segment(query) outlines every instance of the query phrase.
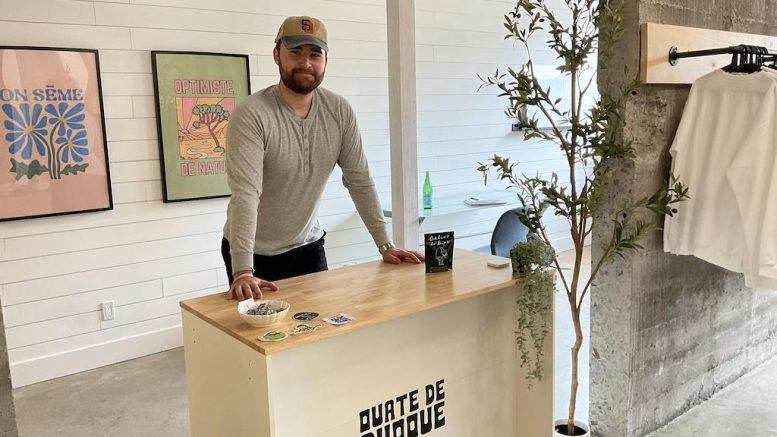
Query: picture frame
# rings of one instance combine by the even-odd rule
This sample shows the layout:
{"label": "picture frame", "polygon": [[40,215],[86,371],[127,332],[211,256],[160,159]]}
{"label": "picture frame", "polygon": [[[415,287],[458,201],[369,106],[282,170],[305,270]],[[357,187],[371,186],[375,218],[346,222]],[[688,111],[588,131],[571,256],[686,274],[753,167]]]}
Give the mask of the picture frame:
{"label": "picture frame", "polygon": [[110,174],[98,51],[91,49],[46,47],[0,46],[0,221],[5,221],[109,210],[113,209]]}
{"label": "picture frame", "polygon": [[237,105],[251,94],[248,55],[204,52],[152,51],[151,55],[161,164],[164,202],[171,202],[226,197],[230,195],[226,175],[226,163],[224,157],[229,116]]}

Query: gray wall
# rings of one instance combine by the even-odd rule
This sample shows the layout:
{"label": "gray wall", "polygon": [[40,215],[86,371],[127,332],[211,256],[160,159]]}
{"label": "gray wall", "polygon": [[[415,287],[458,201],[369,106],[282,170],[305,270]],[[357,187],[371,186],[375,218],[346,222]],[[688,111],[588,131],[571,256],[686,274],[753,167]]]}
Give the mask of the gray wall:
{"label": "gray wall", "polygon": [[[700,403],[777,353],[777,291],[747,290],[742,277],[693,258],[663,254],[659,231],[645,241],[646,250],[627,259],[612,262],[603,269],[591,296],[591,340],[594,356],[591,361],[591,399],[590,420],[595,435],[611,437],[642,436],[660,427]],[[625,36],[619,45],[616,57],[607,65],[600,63],[599,87],[604,93],[618,82],[624,66],[638,72],[639,46],[639,23],[650,22],[760,34],[777,35],[777,0],[625,0]],[[640,196],[655,191],[669,172],[670,164],[668,152],[689,91],[689,86],[645,85],[627,106],[625,136],[635,141],[637,159],[632,163],[623,163],[616,178],[617,193],[607,203],[616,207],[625,196]],[[595,260],[598,248],[612,230],[596,228],[592,245]]]}
{"label": "gray wall", "polygon": [[10,375],[9,363],[4,328],[4,324],[2,311],[0,311],[0,437],[17,437],[17,430]]}

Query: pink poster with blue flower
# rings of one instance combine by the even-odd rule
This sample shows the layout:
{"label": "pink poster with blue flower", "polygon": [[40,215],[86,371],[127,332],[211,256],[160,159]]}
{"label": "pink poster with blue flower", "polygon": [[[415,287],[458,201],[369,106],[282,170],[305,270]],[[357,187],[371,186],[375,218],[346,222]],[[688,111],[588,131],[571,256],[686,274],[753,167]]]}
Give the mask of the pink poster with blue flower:
{"label": "pink poster with blue flower", "polygon": [[0,47],[0,221],[27,218],[112,209],[112,202],[99,73],[99,58],[96,50],[11,47]]}

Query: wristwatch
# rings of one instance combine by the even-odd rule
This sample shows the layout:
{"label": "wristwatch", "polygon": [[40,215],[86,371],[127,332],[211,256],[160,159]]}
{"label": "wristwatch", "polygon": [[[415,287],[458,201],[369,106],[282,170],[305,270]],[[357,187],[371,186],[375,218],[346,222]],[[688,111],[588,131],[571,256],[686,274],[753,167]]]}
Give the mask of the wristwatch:
{"label": "wristwatch", "polygon": [[379,246],[379,253],[382,255],[388,250],[392,249],[396,247],[393,243],[394,242],[389,241]]}

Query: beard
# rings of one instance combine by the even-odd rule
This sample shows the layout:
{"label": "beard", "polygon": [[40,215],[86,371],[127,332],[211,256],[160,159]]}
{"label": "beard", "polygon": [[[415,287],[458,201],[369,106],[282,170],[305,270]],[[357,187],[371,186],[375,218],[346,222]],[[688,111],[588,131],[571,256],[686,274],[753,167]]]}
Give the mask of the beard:
{"label": "beard", "polygon": [[313,70],[299,69],[288,71],[283,68],[282,64],[279,63],[279,69],[281,80],[285,86],[295,93],[304,95],[312,92],[322,83],[324,76],[323,70],[320,74],[316,74]]}

